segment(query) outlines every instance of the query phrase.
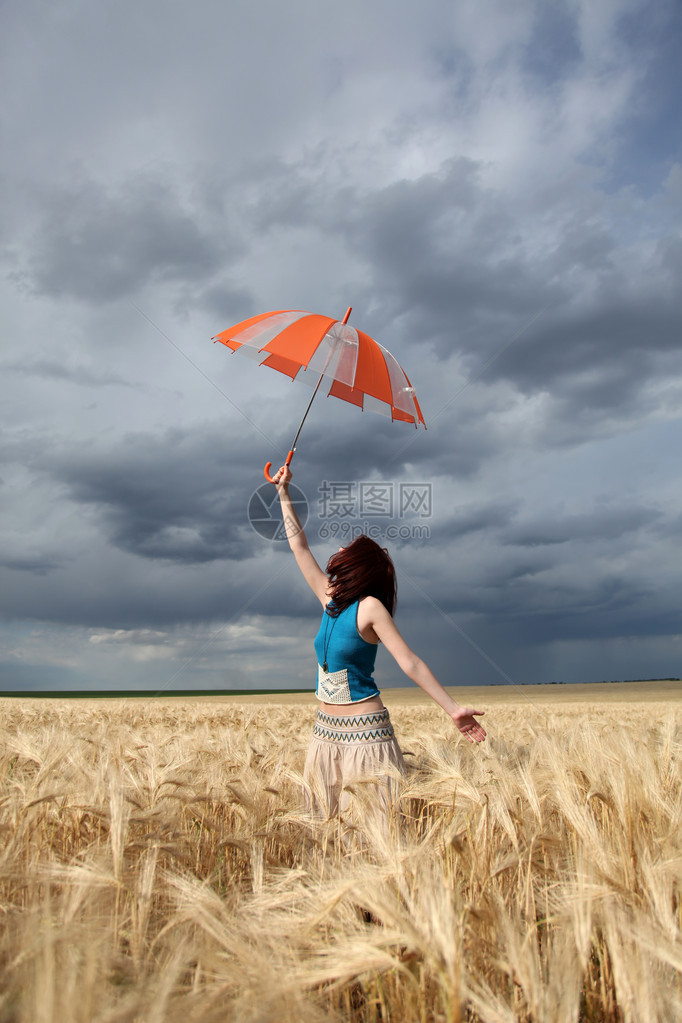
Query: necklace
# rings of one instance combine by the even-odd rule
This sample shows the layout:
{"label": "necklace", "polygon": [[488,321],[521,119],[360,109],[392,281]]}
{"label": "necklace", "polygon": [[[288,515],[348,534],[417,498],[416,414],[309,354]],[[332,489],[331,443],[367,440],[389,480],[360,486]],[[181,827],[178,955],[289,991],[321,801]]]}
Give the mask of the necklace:
{"label": "necklace", "polygon": [[330,631],[329,628],[329,619],[331,616],[326,613],[324,641],[324,658],[322,667],[324,672],[328,673],[328,667],[327,656],[330,643],[338,616],[333,618],[333,622]]}

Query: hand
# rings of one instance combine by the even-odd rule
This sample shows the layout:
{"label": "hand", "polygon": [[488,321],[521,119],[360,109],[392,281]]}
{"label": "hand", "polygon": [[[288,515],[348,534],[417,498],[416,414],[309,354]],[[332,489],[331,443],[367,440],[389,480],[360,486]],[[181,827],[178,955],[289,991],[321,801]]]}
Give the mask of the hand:
{"label": "hand", "polygon": [[454,722],[460,731],[469,742],[480,742],[485,739],[486,733],[482,726],[475,719],[474,715],[481,716],[485,713],[472,708],[460,707],[451,715]]}
{"label": "hand", "polygon": [[289,484],[292,478],[292,474],[288,465],[282,465],[273,476],[273,481],[276,485],[278,493],[282,494],[287,492]]}

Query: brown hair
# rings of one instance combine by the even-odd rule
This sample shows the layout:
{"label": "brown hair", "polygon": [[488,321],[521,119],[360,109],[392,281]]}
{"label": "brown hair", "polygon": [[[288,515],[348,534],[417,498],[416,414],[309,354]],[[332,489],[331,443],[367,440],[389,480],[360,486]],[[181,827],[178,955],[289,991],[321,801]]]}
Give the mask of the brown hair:
{"label": "brown hair", "polygon": [[397,586],[394,565],[387,551],[366,535],[362,534],[345,547],[330,557],[326,570],[330,580],[330,588],[332,607],[328,608],[331,616],[336,617],[356,600],[369,596],[374,596],[382,602],[392,617],[397,601]]}

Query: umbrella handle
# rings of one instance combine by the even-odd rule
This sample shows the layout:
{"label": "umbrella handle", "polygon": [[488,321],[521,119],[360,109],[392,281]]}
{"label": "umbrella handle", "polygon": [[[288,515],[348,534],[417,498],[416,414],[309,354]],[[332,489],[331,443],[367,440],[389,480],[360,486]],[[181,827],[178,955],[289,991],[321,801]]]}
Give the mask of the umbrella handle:
{"label": "umbrella handle", "polygon": [[[275,482],[274,478],[270,476],[270,471],[272,464],[271,462],[267,462],[264,468],[264,474],[267,481],[271,483]],[[290,450],[284,465],[289,466],[292,460],[294,452]]]}

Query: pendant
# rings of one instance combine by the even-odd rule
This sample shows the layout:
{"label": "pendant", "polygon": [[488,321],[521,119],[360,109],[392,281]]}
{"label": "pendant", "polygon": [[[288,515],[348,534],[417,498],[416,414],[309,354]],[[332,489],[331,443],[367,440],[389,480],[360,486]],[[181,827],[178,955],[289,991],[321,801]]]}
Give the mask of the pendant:
{"label": "pendant", "polygon": [[326,659],[323,663],[322,667],[324,672],[327,673],[328,673],[328,665]]}

